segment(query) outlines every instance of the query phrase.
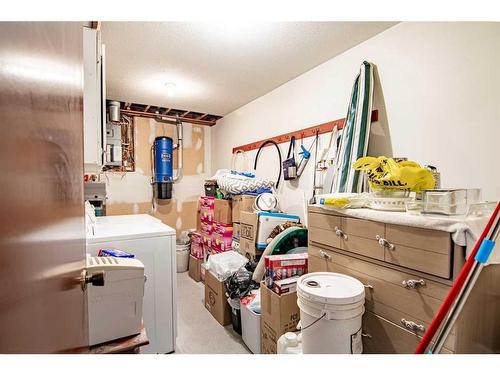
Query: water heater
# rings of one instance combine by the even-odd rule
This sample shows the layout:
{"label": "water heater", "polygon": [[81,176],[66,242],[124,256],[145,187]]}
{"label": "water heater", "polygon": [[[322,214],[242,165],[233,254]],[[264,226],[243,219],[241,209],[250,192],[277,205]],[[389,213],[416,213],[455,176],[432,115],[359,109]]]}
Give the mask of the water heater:
{"label": "water heater", "polygon": [[173,142],[172,138],[164,136],[156,137],[153,146],[153,182],[156,199],[171,199],[173,179]]}

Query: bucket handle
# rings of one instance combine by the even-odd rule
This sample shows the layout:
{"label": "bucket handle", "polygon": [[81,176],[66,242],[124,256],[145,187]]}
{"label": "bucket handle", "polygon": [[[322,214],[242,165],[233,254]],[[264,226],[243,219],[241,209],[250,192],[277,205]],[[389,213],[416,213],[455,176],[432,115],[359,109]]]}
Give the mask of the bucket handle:
{"label": "bucket handle", "polygon": [[305,327],[301,327],[301,323],[300,320],[298,326],[300,325],[300,329],[299,327],[296,327],[302,332],[306,329],[312,326],[322,319],[327,315],[326,311],[325,313],[310,324],[309,325]]}

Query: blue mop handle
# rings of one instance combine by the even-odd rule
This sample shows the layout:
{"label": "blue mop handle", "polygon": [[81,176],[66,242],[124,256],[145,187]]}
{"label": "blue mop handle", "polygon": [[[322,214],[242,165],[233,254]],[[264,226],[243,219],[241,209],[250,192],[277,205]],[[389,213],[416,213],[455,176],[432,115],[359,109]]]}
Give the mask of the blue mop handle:
{"label": "blue mop handle", "polygon": [[484,239],[483,240],[474,259],[478,262],[482,264],[486,264],[492,252],[495,245],[495,240]]}

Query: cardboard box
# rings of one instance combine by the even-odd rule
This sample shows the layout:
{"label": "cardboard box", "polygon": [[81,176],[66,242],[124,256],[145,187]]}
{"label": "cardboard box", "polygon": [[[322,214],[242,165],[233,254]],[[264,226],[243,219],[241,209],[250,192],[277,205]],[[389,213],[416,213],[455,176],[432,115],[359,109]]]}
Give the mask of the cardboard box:
{"label": "cardboard box", "polygon": [[197,232],[201,232],[202,227],[201,224],[202,223],[200,210],[199,206],[197,210],[196,225],[196,230]]}
{"label": "cardboard box", "polygon": [[240,223],[234,222],[233,223],[233,240],[239,242],[240,238],[240,234],[241,230]]}
{"label": "cardboard box", "polygon": [[203,237],[200,233],[196,232],[195,232],[190,235],[191,244],[190,242],[190,256],[192,256],[198,259],[204,259],[205,255],[203,243]]}
{"label": "cardboard box", "polygon": [[261,352],[264,354],[277,354],[277,341],[281,335],[287,332],[296,331],[296,327],[300,319],[300,312],[297,303],[297,296],[296,292],[286,294],[279,296],[271,290],[266,287],[264,282],[261,282]]}
{"label": "cardboard box", "polygon": [[272,290],[277,294],[281,296],[282,295],[289,293],[296,292],[296,287],[299,276],[296,276],[292,277],[275,281],[273,284]]}
{"label": "cardboard box", "polygon": [[252,195],[248,195],[242,194],[244,195],[237,195],[232,198],[232,222],[240,222],[240,216],[242,211],[253,211],[253,205],[256,197]]}
{"label": "cardboard box", "polygon": [[228,325],[232,323],[231,316],[231,308],[227,301],[226,290],[223,282],[218,280],[216,276],[211,272],[207,270],[205,274],[205,307],[220,324],[224,326]]}
{"label": "cardboard box", "polygon": [[189,258],[189,271],[188,273],[191,278],[197,282],[201,281],[201,264],[203,261],[202,259],[198,259],[190,255]]}
{"label": "cardboard box", "polygon": [[239,252],[246,257],[251,260],[257,260],[263,252],[263,250],[257,248],[255,242],[256,237],[257,233],[258,223],[258,214],[253,212],[244,211],[240,213],[240,245]]}
{"label": "cardboard box", "polygon": [[214,221],[219,223],[231,225],[232,221],[232,201],[230,200],[219,199],[215,199],[214,204]]}
{"label": "cardboard box", "polygon": [[225,237],[216,233],[215,232],[212,236],[212,238],[211,247],[214,252],[218,253],[227,251],[232,250],[232,237]]}
{"label": "cardboard box", "polygon": [[[265,276],[266,284],[269,288],[273,288],[273,284],[277,281],[297,276],[301,276],[308,272],[308,253],[302,253],[298,254],[271,255],[265,256]],[[276,292],[280,294],[282,293]]]}

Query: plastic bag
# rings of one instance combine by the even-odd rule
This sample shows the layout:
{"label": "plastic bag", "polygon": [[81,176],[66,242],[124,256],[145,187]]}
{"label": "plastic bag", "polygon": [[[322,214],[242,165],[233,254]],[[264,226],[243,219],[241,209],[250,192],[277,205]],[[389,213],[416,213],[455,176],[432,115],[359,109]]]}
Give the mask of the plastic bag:
{"label": "plastic bag", "polygon": [[434,177],[430,171],[421,167],[418,163],[411,161],[399,161],[383,156],[379,157],[363,157],[359,159],[354,163],[353,168],[357,170],[361,170],[367,172],[369,184],[372,189],[376,191],[385,190],[399,190],[420,192],[425,189],[432,189],[436,186]]}
{"label": "plastic bag", "polygon": [[206,265],[207,270],[208,270],[215,274],[219,280],[224,280],[245,265],[249,261],[246,257],[234,251],[228,251],[224,252],[211,255],[208,259]]}
{"label": "plastic bag", "polygon": [[247,271],[245,268],[241,268],[230,276],[224,281],[224,286],[225,284],[227,294],[230,299],[238,299],[243,297],[247,295],[253,288],[252,272]]}
{"label": "plastic bag", "polygon": [[324,206],[328,206],[342,209],[353,208],[360,208],[367,207],[370,199],[369,193],[333,193],[331,194],[317,195],[316,197],[320,204]]}

